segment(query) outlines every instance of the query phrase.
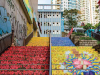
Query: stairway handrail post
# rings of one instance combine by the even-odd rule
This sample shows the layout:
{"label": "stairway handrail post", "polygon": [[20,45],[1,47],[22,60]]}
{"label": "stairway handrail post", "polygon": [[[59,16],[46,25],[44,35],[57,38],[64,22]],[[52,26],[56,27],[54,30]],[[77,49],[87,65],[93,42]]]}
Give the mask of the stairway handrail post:
{"label": "stairway handrail post", "polygon": [[51,56],[51,44],[52,46],[51,41],[51,32],[50,35],[50,60],[49,71],[49,75],[52,75],[52,67]]}

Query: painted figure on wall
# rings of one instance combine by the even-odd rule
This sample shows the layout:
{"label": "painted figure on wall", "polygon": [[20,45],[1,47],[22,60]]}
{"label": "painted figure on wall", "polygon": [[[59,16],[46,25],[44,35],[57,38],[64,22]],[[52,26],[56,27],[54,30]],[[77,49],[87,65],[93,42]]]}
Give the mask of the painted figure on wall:
{"label": "painted figure on wall", "polygon": [[2,36],[6,34],[11,33],[11,27],[12,29],[10,19],[7,15],[7,12],[5,8],[1,7],[0,8],[0,35]]}

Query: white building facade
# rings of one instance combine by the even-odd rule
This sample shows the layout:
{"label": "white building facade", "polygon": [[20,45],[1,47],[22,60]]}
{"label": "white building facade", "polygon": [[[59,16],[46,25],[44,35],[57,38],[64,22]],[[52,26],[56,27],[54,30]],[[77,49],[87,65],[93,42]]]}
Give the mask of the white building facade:
{"label": "white building facade", "polygon": [[98,2],[98,0],[81,0],[80,4],[81,2],[81,9],[80,7],[81,13],[81,22],[84,22],[86,24],[87,23],[91,23],[94,27],[95,24],[99,23],[99,13],[97,12],[99,9],[95,7],[99,4],[97,4]]}
{"label": "white building facade", "polygon": [[63,12],[66,8],[68,10],[75,9],[80,10],[80,0],[52,0],[52,2],[50,3],[55,4],[61,4],[61,9]]}

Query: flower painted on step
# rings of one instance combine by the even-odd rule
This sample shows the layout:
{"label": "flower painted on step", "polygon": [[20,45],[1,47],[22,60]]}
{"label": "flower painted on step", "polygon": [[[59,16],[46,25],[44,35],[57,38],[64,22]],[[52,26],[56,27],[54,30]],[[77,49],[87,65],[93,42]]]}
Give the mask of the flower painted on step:
{"label": "flower painted on step", "polygon": [[65,69],[65,66],[63,65],[62,64],[60,68],[62,69]]}
{"label": "flower painted on step", "polygon": [[74,62],[72,63],[75,67],[77,69],[83,69],[83,65],[87,65],[88,66],[86,67],[93,66],[92,64],[93,63],[89,61],[84,59],[78,60],[80,59],[76,59],[72,61]]}
{"label": "flower painted on step", "polygon": [[71,53],[72,52],[68,51],[65,53],[67,55]]}

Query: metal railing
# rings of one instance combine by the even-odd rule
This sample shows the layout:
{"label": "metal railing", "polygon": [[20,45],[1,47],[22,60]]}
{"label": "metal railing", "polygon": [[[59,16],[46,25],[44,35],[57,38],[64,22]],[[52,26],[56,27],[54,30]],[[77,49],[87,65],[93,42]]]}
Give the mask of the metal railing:
{"label": "metal railing", "polygon": [[5,35],[0,37],[0,52],[1,54],[4,50],[5,52],[5,49],[9,47],[10,45],[11,47],[12,41],[12,33],[7,33],[9,34],[5,34]]}
{"label": "metal railing", "polygon": [[51,33],[50,36],[50,60],[49,71],[49,75],[52,75],[52,64],[51,53],[51,45],[52,47],[51,40]]}
{"label": "metal railing", "polygon": [[92,34],[92,38],[93,37],[98,40],[100,41],[100,34],[98,33],[92,32],[91,36]]}
{"label": "metal railing", "polygon": [[38,10],[61,10],[61,5],[59,4],[38,4]]}

